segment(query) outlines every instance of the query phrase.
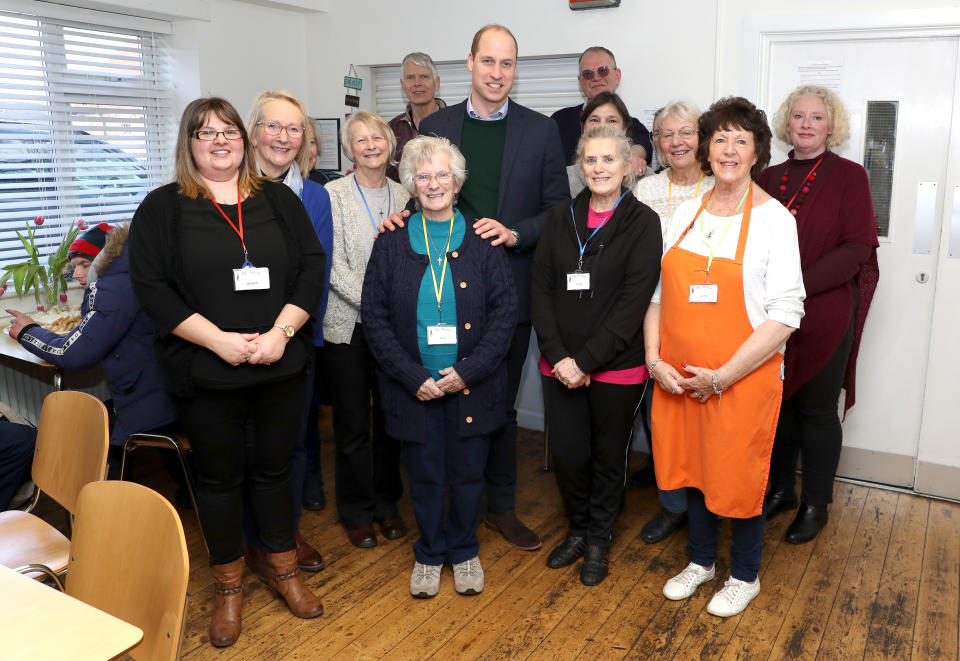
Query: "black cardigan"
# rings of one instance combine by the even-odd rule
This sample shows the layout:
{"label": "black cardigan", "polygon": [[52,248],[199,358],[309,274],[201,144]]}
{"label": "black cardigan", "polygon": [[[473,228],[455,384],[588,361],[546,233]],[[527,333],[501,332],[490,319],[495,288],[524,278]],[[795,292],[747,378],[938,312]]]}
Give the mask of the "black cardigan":
{"label": "black cardigan", "polygon": [[[191,372],[195,355],[205,349],[171,334],[172,330],[195,312],[201,313],[193,297],[191,285],[183,276],[182,256],[179,247],[183,196],[177,192],[177,183],[170,183],[149,193],[136,211],[130,230],[131,277],[137,299],[154,323],[158,335],[156,346],[169,392],[188,397],[193,391],[194,384]],[[317,310],[323,288],[326,256],[303,206],[298,197],[285,185],[265,180],[258,195],[264,195],[278,221],[289,258],[291,277],[284,283],[270,283],[284,288],[285,301],[312,313]],[[306,367],[305,357],[312,356],[312,326],[308,321],[291,341],[303,346],[288,347],[283,359],[271,365],[236,365],[238,385],[271,380]],[[264,323],[268,328],[279,314],[278,310],[264,310]],[[295,356],[303,365],[289,365],[289,359]]]}
{"label": "black cardigan", "polygon": [[[474,219],[466,218],[467,231],[460,246],[448,253],[456,300],[458,344],[456,370],[468,387],[452,396],[458,398],[460,409],[460,436],[470,436],[491,433],[505,422],[507,380],[505,358],[517,321],[517,297],[512,274],[504,248],[492,246],[470,230]],[[431,375],[421,364],[417,335],[417,302],[420,285],[427,266],[427,256],[415,253],[409,244],[408,226],[381,235],[376,241],[364,277],[361,312],[365,336],[379,367],[378,374],[387,432],[393,437],[408,440],[422,440],[425,436],[424,403],[415,398],[418,389]]]}
{"label": "black cardigan", "polygon": [[[645,363],[642,331],[643,319],[659,278],[662,243],[659,219],[656,213],[628,192],[610,219],[588,244],[583,261],[583,270],[589,272],[591,289],[587,291],[566,291],[567,274],[576,270],[579,252],[570,212],[570,202],[560,202],[551,209],[535,254],[532,282],[532,322],[537,334],[541,353],[552,366],[567,356],[572,356],[581,370],[588,373],[637,367]],[[582,242],[594,231],[585,228],[591,191],[585,188],[573,202],[577,230]]]}

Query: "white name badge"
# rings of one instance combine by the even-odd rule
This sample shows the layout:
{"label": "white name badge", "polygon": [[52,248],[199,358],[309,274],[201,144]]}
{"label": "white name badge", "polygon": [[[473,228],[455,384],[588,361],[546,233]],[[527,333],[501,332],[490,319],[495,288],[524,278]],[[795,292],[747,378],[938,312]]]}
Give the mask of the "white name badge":
{"label": "white name badge", "polygon": [[260,290],[270,289],[269,267],[247,267],[245,268],[233,269],[234,283],[235,291]]}
{"label": "white name badge", "polygon": [[567,273],[567,291],[584,291],[590,289],[590,272],[578,272],[580,271]]}
{"label": "white name badge", "polygon": [[427,337],[428,345],[453,345],[457,344],[456,326],[442,324],[440,325],[427,326]]}
{"label": "white name badge", "polygon": [[689,302],[694,303],[716,303],[718,299],[718,284],[698,284],[689,286],[690,295],[689,296]]}

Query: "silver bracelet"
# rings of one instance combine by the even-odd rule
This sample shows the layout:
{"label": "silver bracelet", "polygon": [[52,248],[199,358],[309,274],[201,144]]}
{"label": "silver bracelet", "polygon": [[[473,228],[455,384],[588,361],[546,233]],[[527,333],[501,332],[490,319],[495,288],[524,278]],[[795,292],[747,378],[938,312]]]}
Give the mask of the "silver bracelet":
{"label": "silver bracelet", "polygon": [[648,372],[651,377],[653,376],[653,371],[656,365],[664,359],[660,358],[657,358],[649,364],[648,368]]}
{"label": "silver bracelet", "polygon": [[716,370],[714,370],[711,377],[712,387],[714,392],[718,397],[718,403],[722,398],[722,392],[726,389],[720,381]]}

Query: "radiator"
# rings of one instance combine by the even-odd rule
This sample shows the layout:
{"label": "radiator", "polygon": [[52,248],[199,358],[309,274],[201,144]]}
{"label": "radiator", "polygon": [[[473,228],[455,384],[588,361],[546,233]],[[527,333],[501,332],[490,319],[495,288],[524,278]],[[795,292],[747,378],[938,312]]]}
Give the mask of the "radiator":
{"label": "radiator", "polygon": [[[33,425],[37,426],[44,397],[53,391],[53,370],[4,356],[0,356],[0,400]],[[101,367],[97,367],[88,370],[67,372],[63,374],[62,389],[67,390],[81,390],[104,400],[110,398]]]}

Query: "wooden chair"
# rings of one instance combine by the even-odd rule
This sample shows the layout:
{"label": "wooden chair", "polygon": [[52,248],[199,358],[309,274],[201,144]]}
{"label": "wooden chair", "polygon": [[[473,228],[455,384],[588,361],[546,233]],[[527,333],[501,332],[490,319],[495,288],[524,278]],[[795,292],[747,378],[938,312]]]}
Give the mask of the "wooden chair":
{"label": "wooden chair", "polygon": [[183,530],[178,513],[164,497],[152,490],[136,483],[120,481],[101,481],[88,484],[81,491],[77,508],[66,583],[66,593],[139,628],[144,632],[143,640],[128,654],[139,661],[172,660],[178,658],[183,629],[189,570],[189,559]]}
{"label": "wooden chair", "polygon": [[[101,401],[88,394],[75,391],[58,391],[46,396],[42,407],[31,477],[38,487],[73,515],[75,511],[79,492],[86,483],[103,479],[109,442],[107,410]],[[54,527],[29,512],[36,503],[36,498],[28,510],[0,512],[0,564],[27,573],[35,573],[31,565],[43,565],[58,574],[67,569],[70,541]]]}

